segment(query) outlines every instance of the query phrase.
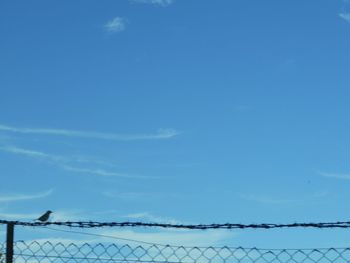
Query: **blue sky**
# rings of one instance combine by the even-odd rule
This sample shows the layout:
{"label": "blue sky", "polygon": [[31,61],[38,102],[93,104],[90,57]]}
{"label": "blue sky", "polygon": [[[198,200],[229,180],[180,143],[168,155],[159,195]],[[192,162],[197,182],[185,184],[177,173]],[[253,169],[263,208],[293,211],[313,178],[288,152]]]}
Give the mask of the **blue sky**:
{"label": "blue sky", "polygon": [[[48,209],[54,210],[54,220],[99,220],[103,221],[132,220],[199,223],[226,222],[244,223],[348,220],[350,216],[348,204],[350,179],[349,152],[349,114],[350,8],[349,1],[325,0],[296,1],[208,0],[185,0],[25,1],[14,0],[0,2],[0,169],[2,185],[0,189],[0,218],[30,220]],[[202,242],[205,235],[207,242],[252,246],[348,246],[346,231],[245,231],[186,233],[156,232],[163,237],[179,240],[181,235],[190,235],[191,243]],[[126,234],[118,230],[116,234],[154,241],[163,240],[155,236],[131,230]]]}

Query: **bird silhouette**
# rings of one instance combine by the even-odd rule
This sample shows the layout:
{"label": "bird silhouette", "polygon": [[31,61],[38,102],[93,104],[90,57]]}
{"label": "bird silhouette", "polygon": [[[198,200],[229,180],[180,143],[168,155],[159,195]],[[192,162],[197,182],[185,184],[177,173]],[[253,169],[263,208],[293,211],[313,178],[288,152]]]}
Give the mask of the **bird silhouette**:
{"label": "bird silhouette", "polygon": [[47,211],[42,215],[38,218],[36,219],[39,221],[44,222],[48,221],[49,218],[51,213],[53,212],[49,210]]}

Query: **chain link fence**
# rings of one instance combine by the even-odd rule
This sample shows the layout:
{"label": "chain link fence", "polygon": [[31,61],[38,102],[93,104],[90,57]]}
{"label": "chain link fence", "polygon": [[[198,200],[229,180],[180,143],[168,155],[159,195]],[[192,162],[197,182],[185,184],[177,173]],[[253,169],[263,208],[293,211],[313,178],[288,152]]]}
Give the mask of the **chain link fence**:
{"label": "chain link fence", "polygon": [[[149,263],[207,263],[211,262],[216,263],[234,262],[247,263],[314,263],[318,262],[323,263],[341,263],[350,262],[350,248],[308,249],[272,249],[217,247],[192,247],[161,245],[143,245],[118,244],[96,243],[81,243],[53,242],[47,241],[43,242],[35,241],[30,243],[21,241],[14,244],[14,262],[47,263],[51,262],[58,263],[110,263],[117,262],[134,263],[138,262]],[[4,246],[0,244],[1,251],[3,251]]]}
{"label": "chain link fence", "polygon": [[5,253],[4,255],[5,248],[4,244],[0,243],[0,263],[5,263]]}

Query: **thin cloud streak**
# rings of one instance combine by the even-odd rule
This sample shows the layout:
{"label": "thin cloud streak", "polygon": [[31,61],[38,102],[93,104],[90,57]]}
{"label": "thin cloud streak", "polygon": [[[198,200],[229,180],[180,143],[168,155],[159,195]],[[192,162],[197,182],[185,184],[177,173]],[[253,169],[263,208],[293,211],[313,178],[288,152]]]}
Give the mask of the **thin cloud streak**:
{"label": "thin cloud streak", "polygon": [[324,192],[319,192],[305,196],[303,197],[305,198],[295,199],[285,199],[266,196],[251,194],[239,194],[239,198],[249,201],[251,201],[264,204],[276,205],[297,204],[314,201],[317,199],[321,199],[330,194],[326,191],[322,191]]}
{"label": "thin cloud streak", "polygon": [[8,146],[4,146],[0,147],[0,151],[3,151],[8,153],[26,156],[32,158],[42,159],[50,162],[59,163],[80,163],[78,164],[85,163],[93,163],[98,165],[102,165],[112,167],[116,167],[116,165],[110,162],[95,158],[91,157],[79,156],[64,156],[46,153],[41,151],[26,149],[11,145],[6,145]]}
{"label": "thin cloud streak", "polygon": [[166,6],[170,5],[175,1],[173,0],[133,0],[133,2],[137,2],[140,3],[156,5],[165,7]]}
{"label": "thin cloud streak", "polygon": [[162,217],[156,216],[148,212],[139,212],[141,213],[138,213],[128,214],[123,217],[130,219],[135,219],[140,220],[138,219],[146,220],[150,222],[162,223],[175,224],[182,224],[184,223],[177,220],[169,218]]}
{"label": "thin cloud streak", "polygon": [[44,192],[33,194],[14,194],[4,195],[0,196],[0,202],[6,202],[23,201],[37,199],[43,198],[47,197],[53,193],[53,190],[51,189]]}
{"label": "thin cloud streak", "polygon": [[80,210],[60,210],[58,211],[54,211],[54,212],[51,217],[52,219],[52,221],[63,222],[72,221],[76,221],[89,220],[89,216],[87,214]]}
{"label": "thin cloud streak", "polygon": [[[136,201],[142,199],[142,200],[151,199],[156,199],[173,198],[179,199],[177,198],[185,197],[183,195],[170,193],[150,192],[126,192],[108,191],[104,191],[100,194],[108,198],[123,199],[132,201]],[[162,177],[153,177],[150,179],[159,179]]]}
{"label": "thin cloud streak", "polygon": [[263,196],[259,196],[250,194],[240,194],[239,196],[240,198],[248,201],[252,201],[265,204],[282,204],[295,203],[300,201],[301,200],[291,199],[280,199]]}
{"label": "thin cloud streak", "polygon": [[4,147],[0,147],[0,150],[3,151],[14,154],[23,155],[29,157],[35,158],[44,159],[52,161],[66,161],[66,158],[60,156],[49,154],[43,152],[25,149],[13,146],[6,146]]}
{"label": "thin cloud streak", "polygon": [[173,129],[158,129],[157,133],[151,134],[119,134],[107,133],[93,132],[81,131],[58,129],[48,129],[18,128],[4,125],[0,125],[0,131],[25,134],[37,134],[59,136],[71,137],[88,138],[93,139],[116,140],[123,141],[146,140],[169,139],[178,135],[179,135],[179,132]]}
{"label": "thin cloud streak", "polygon": [[231,240],[237,234],[228,231],[222,230],[215,230],[202,232],[198,232],[182,230],[163,230],[158,232],[148,233],[143,233],[143,232],[116,230],[118,231],[105,231],[100,234],[102,234],[114,237],[119,238],[134,240],[138,240],[142,242],[154,243],[158,244],[169,245],[192,247],[217,246],[222,245],[227,240]]}
{"label": "thin cloud streak", "polygon": [[[135,245],[140,245],[144,243],[162,245],[169,245],[191,247],[197,247],[220,246],[226,244],[226,241],[230,240],[238,234],[222,230],[214,230],[202,232],[197,232],[185,230],[160,230],[157,232],[148,233],[129,230],[117,230],[113,231],[109,230],[96,230],[89,233],[82,232],[74,234],[77,236],[79,235],[83,238],[69,239],[70,238],[65,239],[60,237],[55,237],[31,240],[25,240],[29,243],[32,241],[43,244],[48,241],[56,243],[61,243],[67,246],[71,244],[82,245],[86,243],[92,244],[109,243],[113,240],[113,243],[124,245],[124,244]],[[53,233],[52,229],[43,229],[41,230],[51,234]],[[21,243],[17,244],[21,246]],[[96,237],[92,236],[96,235]]]}
{"label": "thin cloud streak", "polygon": [[78,168],[70,166],[64,165],[63,167],[65,170],[80,173],[89,174],[106,177],[115,177],[137,179],[158,179],[158,177],[144,176],[133,175],[120,173],[112,172],[100,169],[79,168]]}
{"label": "thin cloud streak", "polygon": [[50,154],[43,152],[25,149],[13,146],[7,146],[5,147],[0,147],[0,151],[8,152],[14,154],[26,156],[28,157],[46,161],[63,169],[71,172],[89,174],[97,176],[108,177],[114,177],[134,179],[160,179],[161,177],[151,176],[129,175],[131,174],[120,173],[111,171],[107,171],[102,169],[96,169],[75,167],[70,165],[71,163],[75,164],[83,162],[79,159],[70,158],[62,156]]}
{"label": "thin cloud streak", "polygon": [[350,13],[339,13],[339,15],[338,13],[339,17],[343,19],[349,23],[350,23]]}
{"label": "thin cloud streak", "polygon": [[103,190],[102,195],[109,198],[117,198],[129,200],[135,200],[142,198],[142,199],[149,198],[153,197],[153,195],[149,193],[133,192],[125,192],[117,193],[109,191],[104,191]]}
{"label": "thin cloud streak", "polygon": [[318,172],[318,174],[324,177],[331,178],[339,179],[344,180],[350,180],[350,174],[334,173],[328,173],[322,172]]}

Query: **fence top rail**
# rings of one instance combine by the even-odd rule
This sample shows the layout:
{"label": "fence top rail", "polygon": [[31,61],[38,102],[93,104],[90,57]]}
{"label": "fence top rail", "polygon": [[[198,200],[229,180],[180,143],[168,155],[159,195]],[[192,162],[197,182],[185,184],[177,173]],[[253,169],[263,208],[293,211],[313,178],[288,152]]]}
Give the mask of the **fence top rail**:
{"label": "fence top rail", "polygon": [[350,228],[350,221],[329,222],[307,223],[273,224],[275,223],[247,224],[232,223],[216,224],[174,224],[164,223],[142,222],[105,222],[83,221],[51,222],[50,221],[46,222],[36,221],[32,222],[18,221],[0,220],[0,224],[11,224],[19,226],[26,226],[35,227],[55,225],[56,226],[62,226],[78,228],[90,228],[113,227],[154,227],[163,228],[186,229],[195,230],[218,229],[263,229],[286,228]]}

